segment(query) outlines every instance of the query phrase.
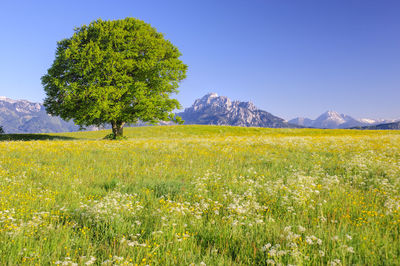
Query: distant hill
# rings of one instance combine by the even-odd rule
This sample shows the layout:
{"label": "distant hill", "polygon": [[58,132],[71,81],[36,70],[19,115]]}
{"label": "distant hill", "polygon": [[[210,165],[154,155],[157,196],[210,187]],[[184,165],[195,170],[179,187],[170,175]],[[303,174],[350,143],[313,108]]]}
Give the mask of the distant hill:
{"label": "distant hill", "polygon": [[287,122],[305,127],[322,128],[335,129],[340,128],[342,129],[347,128],[351,128],[369,126],[384,123],[394,122],[393,120],[375,119],[357,119],[345,114],[340,114],[334,111],[327,111],[314,120],[307,118],[298,117]]}
{"label": "distant hill", "polygon": [[397,122],[381,124],[369,126],[359,127],[354,127],[351,129],[355,129],[372,130],[400,130],[400,121],[397,121]]}
{"label": "distant hill", "polygon": [[34,103],[24,100],[15,100],[4,97],[0,97],[0,124],[6,133],[39,133],[62,132],[76,131],[80,128],[71,121],[67,122],[58,117],[54,117],[47,114],[44,106],[39,103]]}
{"label": "distant hill", "polygon": [[185,124],[219,125],[241,126],[246,127],[259,127],[282,128],[292,128],[301,127],[301,126],[290,124],[283,119],[275,116],[265,111],[256,108],[254,104],[250,102],[231,101],[230,99],[224,96],[219,96],[215,93],[210,93],[199,99],[197,99],[191,107],[187,108],[182,112],[177,114],[185,120]]}

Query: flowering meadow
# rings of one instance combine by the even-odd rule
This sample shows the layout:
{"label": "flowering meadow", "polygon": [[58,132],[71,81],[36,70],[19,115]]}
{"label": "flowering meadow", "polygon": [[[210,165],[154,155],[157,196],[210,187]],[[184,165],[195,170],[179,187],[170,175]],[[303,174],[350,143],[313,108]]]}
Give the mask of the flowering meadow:
{"label": "flowering meadow", "polygon": [[203,126],[161,126],[124,129],[127,140],[116,141],[102,140],[107,131],[40,135],[42,140],[13,141],[14,136],[2,136],[0,143],[0,265],[11,265],[243,265],[400,265],[400,131],[319,130],[315,129],[275,129]]}

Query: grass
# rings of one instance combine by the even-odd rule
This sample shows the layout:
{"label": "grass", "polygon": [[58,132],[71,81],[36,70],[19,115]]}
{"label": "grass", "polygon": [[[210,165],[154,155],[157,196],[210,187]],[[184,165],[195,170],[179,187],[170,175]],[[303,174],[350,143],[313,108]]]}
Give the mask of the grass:
{"label": "grass", "polygon": [[0,146],[0,264],[114,264],[198,265],[295,264],[300,265],[329,264],[394,265],[400,261],[399,223],[400,219],[400,131],[319,130],[315,129],[275,129],[205,126],[162,126],[124,129],[128,140],[122,141],[101,140],[108,132],[103,131],[21,136],[17,135],[1,136]]}
{"label": "grass", "polygon": [[65,136],[54,135],[42,134],[0,134],[0,141],[23,141],[42,140],[71,140],[76,138]]}

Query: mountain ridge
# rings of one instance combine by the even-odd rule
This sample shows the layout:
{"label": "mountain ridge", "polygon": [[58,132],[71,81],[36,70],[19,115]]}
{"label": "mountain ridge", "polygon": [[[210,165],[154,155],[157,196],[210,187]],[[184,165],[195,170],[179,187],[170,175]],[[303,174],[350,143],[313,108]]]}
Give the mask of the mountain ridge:
{"label": "mountain ridge", "polygon": [[[314,120],[307,118],[298,117],[287,121],[268,112],[257,108],[252,102],[231,101],[227,96],[220,96],[215,93],[209,93],[201,98],[195,100],[193,104],[182,112],[175,114],[180,116],[184,119],[186,124],[223,125],[250,127],[293,128],[302,128],[306,127],[315,128],[328,128],[373,129],[398,129],[397,120],[375,119],[367,119],[369,118],[356,119],[348,115],[340,114],[334,111],[326,111]],[[80,128],[71,121],[67,122],[58,117],[48,115],[43,104],[24,100],[16,100],[8,98],[4,96],[0,96],[0,124],[6,133],[44,133],[59,132],[78,131]],[[170,122],[160,121],[158,125],[170,125],[175,123]],[[147,123],[140,122],[135,125],[129,126],[143,126]],[[88,130],[96,130],[99,128],[89,126]]]}
{"label": "mountain ridge", "polygon": [[209,93],[201,98],[196,100],[191,107],[186,108],[183,112],[177,113],[185,122],[185,124],[223,125],[253,127],[291,128],[297,128],[302,126],[290,124],[283,119],[273,115],[263,110],[258,109],[252,102],[231,101],[227,96],[219,96],[215,93]]}
{"label": "mountain ridge", "polygon": [[0,124],[6,133],[46,133],[76,131],[80,128],[71,121],[68,122],[61,119],[61,118],[48,115],[43,104],[32,102],[25,100],[16,100],[8,98],[4,96],[0,96]]}
{"label": "mountain ridge", "polygon": [[380,124],[376,125],[368,126],[358,127],[354,127],[350,129],[353,129],[370,130],[400,130],[400,121],[396,121],[396,122]]}
{"label": "mountain ridge", "polygon": [[366,118],[356,119],[351,116],[343,114],[338,114],[340,113],[330,110],[328,110],[313,120],[308,118],[298,117],[290,120],[287,122],[294,124],[301,125],[307,127],[317,128],[340,129],[352,128],[359,127],[375,125],[386,123],[394,122],[396,120],[378,119],[372,119]]}

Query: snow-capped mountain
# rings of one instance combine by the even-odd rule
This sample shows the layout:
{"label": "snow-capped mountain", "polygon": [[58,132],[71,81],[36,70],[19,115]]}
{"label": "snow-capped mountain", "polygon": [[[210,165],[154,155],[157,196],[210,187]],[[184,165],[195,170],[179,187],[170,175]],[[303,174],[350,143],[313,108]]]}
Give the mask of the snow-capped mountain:
{"label": "snow-capped mountain", "polygon": [[0,95],[0,124],[6,133],[42,133],[57,132],[76,131],[80,128],[72,122],[67,122],[58,117],[49,116],[46,112],[45,108],[42,104],[30,102],[26,100],[14,100]]}
{"label": "snow-capped mountain", "polygon": [[228,98],[224,96],[219,96],[215,93],[210,93],[199,99],[197,99],[191,107],[187,108],[183,112],[176,114],[182,117],[186,124],[222,125],[253,127],[267,127],[280,128],[299,127],[288,123],[283,119],[275,116],[265,111],[257,109],[253,103],[249,102],[232,101]]}
{"label": "snow-capped mountain", "polygon": [[[364,129],[395,129],[399,123],[389,124],[397,121],[395,120],[379,119],[367,119],[369,118],[356,119],[350,116],[331,111],[327,111],[314,120],[300,117],[293,119],[288,122],[265,111],[258,109],[253,103],[249,102],[232,101],[228,98],[224,96],[219,96],[215,93],[210,93],[201,98],[196,100],[192,106],[177,114],[185,120],[185,124],[226,125],[252,127],[290,128],[295,127],[333,128],[361,128],[372,126]],[[6,133],[39,133],[62,132],[75,131],[79,130],[79,126],[75,125],[72,121],[67,122],[58,117],[54,117],[47,114],[44,106],[40,103],[35,103],[24,100],[14,100],[0,95],[0,125]],[[168,122],[160,122],[159,125],[168,125],[174,123]],[[99,128],[89,126],[88,130],[96,130]],[[135,126],[141,126],[146,125],[145,123],[139,123]]]}
{"label": "snow-capped mountain", "polygon": [[376,119],[360,118],[362,119],[357,119],[361,122],[371,125],[385,124],[389,123],[393,123],[399,120],[393,119]]}
{"label": "snow-capped mountain", "polygon": [[322,128],[336,129],[337,128],[344,128],[361,127],[374,125],[394,122],[396,120],[376,119],[369,119],[367,118],[357,119],[345,114],[340,114],[334,111],[327,111],[314,120],[307,118],[303,118],[299,117],[288,121],[290,123],[295,124],[307,127]]}

